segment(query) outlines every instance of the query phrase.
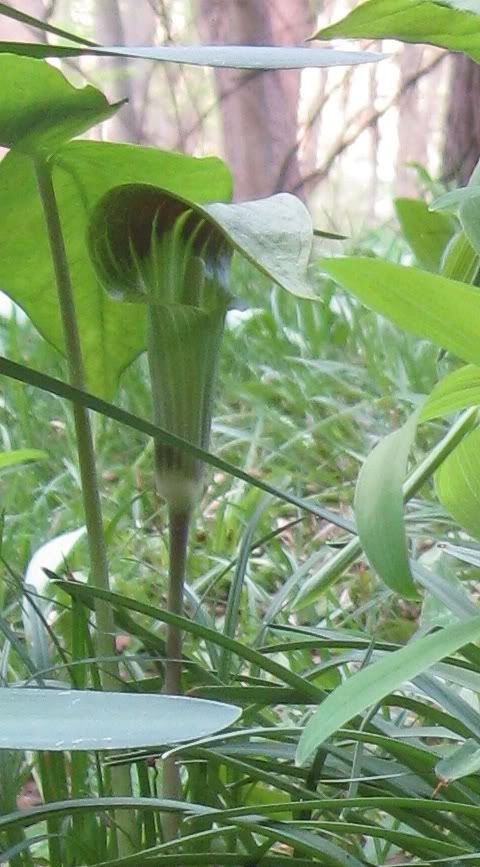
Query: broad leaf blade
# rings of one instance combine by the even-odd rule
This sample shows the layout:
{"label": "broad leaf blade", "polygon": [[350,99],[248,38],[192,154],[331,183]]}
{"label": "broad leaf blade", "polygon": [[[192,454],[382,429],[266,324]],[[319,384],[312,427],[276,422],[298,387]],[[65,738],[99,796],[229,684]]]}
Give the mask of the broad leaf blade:
{"label": "broad leaf blade", "polygon": [[460,444],[444,462],[436,473],[435,480],[437,495],[446,509],[462,527],[466,529],[473,537],[480,539],[480,428],[478,428],[464,438]]}
{"label": "broad leaf blade", "polygon": [[316,67],[348,66],[378,61],[384,58],[383,54],[359,51],[338,51],[330,49],[295,47],[278,47],[222,45],[216,46],[153,46],[145,47],[89,46],[84,48],[65,46],[41,45],[34,43],[0,42],[0,51],[31,56],[39,58],[54,57],[72,57],[90,55],[110,57],[119,56],[165,62],[185,63],[190,65],[259,70],[276,69],[296,69]]}
{"label": "broad leaf blade", "polygon": [[[134,181],[155,184],[160,177],[166,190],[179,191],[197,201],[229,199],[231,192],[231,180],[227,167],[217,158],[200,159],[140,146],[101,142],[69,142],[57,151],[53,176],[70,266],[89,391],[104,397],[113,397],[120,374],[145,347],[144,306],[111,300],[99,285],[90,262],[86,242],[86,232],[90,213],[100,197],[113,186]],[[0,286],[27,314],[38,330],[54,347],[63,352],[64,341],[45,226],[30,158],[11,152],[0,164]]]}
{"label": "broad leaf blade", "polygon": [[306,727],[300,739],[297,750],[297,764],[304,764],[315,750],[329,737],[357,714],[385,698],[388,694],[410,681],[445,657],[457,651],[463,646],[478,639],[480,635],[480,617],[475,617],[413,642],[356,673],[333,691],[320,706]]}
{"label": "broad leaf blade", "polygon": [[480,406],[480,368],[475,365],[466,365],[444,377],[433,389],[422,409],[420,415],[420,420],[424,421],[453,413],[471,406]]}
{"label": "broad leaf blade", "polygon": [[321,260],[321,268],[341,285],[377,312],[389,318],[402,328],[414,334],[431,340],[468,362],[480,365],[480,292],[467,284],[429,273],[416,268],[406,267],[378,259],[358,257]]}
{"label": "broad leaf blade", "polygon": [[419,199],[397,198],[394,203],[397,216],[403,234],[414,254],[419,266],[433,272],[438,272],[440,268],[443,254],[450,239],[455,230],[455,222],[451,217],[443,214],[432,213],[426,203]]}
{"label": "broad leaf blade", "polygon": [[240,709],[234,706],[198,699],[179,697],[86,691],[0,688],[0,716],[2,723],[0,734],[0,749],[25,750],[109,750],[177,743],[206,736],[233,724],[240,716]]}
{"label": "broad leaf blade", "polygon": [[467,5],[468,0],[399,0],[368,0],[351,11],[343,20],[316,32],[314,38],[324,39],[343,38],[390,38],[408,42],[432,44],[454,51],[463,51],[476,61],[480,61],[480,39],[479,16],[472,13],[479,10],[475,0]]}
{"label": "broad leaf blade", "polygon": [[369,455],[359,474],[355,496],[355,514],[358,533],[368,560],[386,584],[396,592],[408,598],[417,598],[418,594],[410,570],[404,519],[404,499],[402,486],[405,478],[409,452],[416,432],[418,414],[414,414],[403,427],[383,439]]}
{"label": "broad leaf blade", "polygon": [[80,89],[72,86],[58,69],[42,61],[8,54],[0,54],[0,79],[2,83],[2,98],[0,104],[0,145],[7,148],[16,148],[25,153],[48,156],[57,150],[61,144],[84,132],[92,126],[108,118],[118,110],[120,104],[110,105],[103,94],[91,85]]}

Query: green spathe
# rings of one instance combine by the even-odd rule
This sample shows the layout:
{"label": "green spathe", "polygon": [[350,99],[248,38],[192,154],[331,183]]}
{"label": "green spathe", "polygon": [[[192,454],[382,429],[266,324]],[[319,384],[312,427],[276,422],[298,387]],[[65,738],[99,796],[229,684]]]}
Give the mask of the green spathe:
{"label": "green spathe", "polygon": [[[147,184],[124,184],[110,190],[98,203],[90,220],[88,242],[92,262],[99,280],[108,293],[119,300],[147,306],[147,339],[155,423],[203,448],[208,449],[216,368],[226,313],[232,299],[229,289],[229,266],[232,253],[236,250],[279,285],[298,296],[314,298],[306,273],[313,237],[311,219],[304,205],[292,195],[283,194],[248,203],[200,205],[161,188]],[[159,445],[157,453],[157,485],[171,507],[185,509],[197,498],[201,475],[201,464],[186,453]]]}
{"label": "green spathe", "polygon": [[[88,234],[89,249],[96,272],[105,290],[119,300],[145,304],[147,308],[147,342],[155,423],[203,448],[208,449],[216,369],[226,313],[231,299],[228,289],[228,277],[232,248],[218,228],[188,203],[154,186],[143,184],[127,184],[113,189],[102,198],[93,213]],[[198,498],[203,464],[191,455],[175,448],[156,443],[156,483],[159,492],[174,509],[188,509]]]}

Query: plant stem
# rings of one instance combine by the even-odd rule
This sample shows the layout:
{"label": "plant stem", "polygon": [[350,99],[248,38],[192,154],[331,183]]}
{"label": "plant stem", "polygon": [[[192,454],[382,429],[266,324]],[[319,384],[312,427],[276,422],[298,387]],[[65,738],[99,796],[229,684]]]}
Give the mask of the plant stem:
{"label": "plant stem", "polygon": [[[85,390],[85,375],[71,280],[62,229],[49,165],[46,161],[38,160],[35,165],[38,186],[47,228],[58,294],[70,381],[73,386]],[[74,403],[73,408],[85,518],[90,558],[90,582],[105,590],[109,589],[108,564],[104,539],[102,515],[96,469],[93,439],[88,410]],[[111,657],[114,649],[113,644],[114,627],[113,614],[109,605],[104,602],[96,605],[97,635],[97,649],[100,656]],[[106,664],[102,668],[102,686],[108,689],[114,686],[112,667]]]}
{"label": "plant stem", "polygon": [[[188,540],[191,517],[191,509],[178,509],[169,507],[169,577],[167,607],[170,613],[183,615],[184,584],[188,549]],[[164,693],[168,695],[179,695],[182,691],[181,677],[182,673],[182,631],[175,625],[167,624],[165,675]],[[168,799],[181,800],[182,790],[179,769],[174,757],[165,759],[163,766],[163,796]],[[165,813],[162,824],[164,835],[167,840],[177,838],[179,829],[179,813]]]}
{"label": "plant stem", "polygon": [[[57,202],[53,185],[51,165],[45,160],[39,158],[35,163],[36,178],[47,230],[59,301],[70,381],[72,386],[85,390],[85,375],[70,272]],[[92,431],[88,409],[75,403],[73,409],[85,520],[87,531],[90,565],[89,579],[91,584],[104,590],[109,591],[109,573]],[[96,625],[96,652],[100,659],[101,683],[104,690],[118,689],[118,667],[116,662],[109,661],[114,653],[114,625],[113,612],[109,603],[99,600],[95,602]],[[128,840],[132,837],[134,813],[124,813],[120,820],[118,840],[120,854],[128,854],[131,850]],[[111,777],[115,795],[131,795],[131,783],[129,768],[120,766]]]}
{"label": "plant stem", "polygon": [[[169,612],[182,616],[183,612],[184,585],[188,547],[188,539],[191,515],[191,510],[185,510],[179,511],[170,507],[169,512],[169,579],[167,607]],[[166,642],[165,693],[169,695],[178,695],[182,693],[181,682],[182,660],[182,634],[180,628],[168,624]]]}

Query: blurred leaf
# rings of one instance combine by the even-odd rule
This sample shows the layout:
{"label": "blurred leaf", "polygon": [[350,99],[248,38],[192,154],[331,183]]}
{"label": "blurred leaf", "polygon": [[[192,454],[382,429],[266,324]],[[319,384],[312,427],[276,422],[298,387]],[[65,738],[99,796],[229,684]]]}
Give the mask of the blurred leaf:
{"label": "blurred leaf", "polygon": [[34,27],[46,32],[53,34],[80,44],[89,45],[93,45],[93,43],[72,33],[56,27],[46,22],[25,13],[11,6],[1,2],[0,5],[0,16],[7,17],[25,24],[29,27]]}
{"label": "blurred leaf", "polygon": [[0,688],[0,716],[2,720],[0,749],[35,750],[106,750],[177,743],[206,736],[233,724],[241,714],[239,708],[220,703],[185,697],[178,697],[85,691],[6,688]]}
{"label": "blurred leaf", "polygon": [[57,57],[73,57],[91,55],[110,57],[117,56],[212,67],[247,69],[295,69],[321,67],[348,66],[378,61],[384,59],[385,55],[379,53],[359,51],[339,51],[331,49],[300,47],[217,45],[219,46],[153,46],[145,47],[89,46],[84,48],[32,43],[8,42],[2,41],[0,45],[0,51],[31,56],[36,58]]}
{"label": "blurred leaf", "polygon": [[[114,185],[132,182],[156,184],[161,177],[165,189],[182,193],[197,201],[229,199],[231,192],[231,180],[227,167],[217,158],[200,159],[140,146],[90,141],[69,142],[56,153],[53,178],[69,259],[89,390],[96,394],[111,398],[115,392],[119,375],[145,347],[144,306],[113,301],[98,284],[88,254],[85,235],[90,213],[100,197]],[[28,315],[38,330],[56,349],[63,351],[64,343],[47,235],[31,162],[27,156],[12,152],[0,163],[0,286]]]}
{"label": "blurred leaf", "polygon": [[441,759],[435,767],[436,776],[443,782],[447,783],[461,778],[477,772],[480,768],[480,744],[476,741],[472,739],[468,739],[445,758]]}
{"label": "blurred leaf", "polygon": [[[480,163],[477,164],[470,178],[467,189],[456,191],[465,195],[465,199],[462,202],[459,211],[459,215],[462,226],[469,241],[477,254],[480,254],[480,231],[479,226],[480,204],[479,194],[480,186]],[[471,194],[474,190],[474,195]]]}
{"label": "blurred leaf", "polygon": [[467,5],[468,0],[387,0],[368,0],[357,7],[342,20],[316,32],[314,38],[328,39],[337,38],[366,38],[371,39],[384,38],[399,39],[407,42],[432,44],[454,51],[463,51],[476,61],[480,61],[480,30],[478,17],[471,12],[478,11],[477,5]]}
{"label": "blurred leaf", "polygon": [[39,450],[26,448],[26,449],[11,450],[11,451],[0,453],[0,470],[33,462],[45,459],[48,455],[44,452]]}
{"label": "blurred leaf", "polygon": [[444,549],[446,554],[463,562],[476,567],[480,568],[480,550],[473,548],[454,545],[446,543]]}
{"label": "blurred leaf", "polygon": [[424,421],[452,413],[471,406],[480,405],[480,368],[475,365],[466,365],[444,377],[434,388],[420,412],[420,420]]}
{"label": "blurred leaf", "polygon": [[408,598],[419,598],[410,569],[404,519],[404,504],[403,485],[406,473],[409,452],[415,436],[418,417],[416,412],[402,428],[387,436],[375,447],[366,460],[359,474],[355,495],[355,514],[358,534],[368,560],[381,578],[392,590]]}
{"label": "blurred leaf", "polygon": [[480,364],[480,344],[479,333],[480,311],[480,295],[479,290],[464,283],[426,272],[419,269],[395,264],[383,260],[362,257],[321,260],[321,269],[373,310],[389,318],[399,326],[418,336],[427,338],[467,361]]}
{"label": "blurred leaf", "polygon": [[451,240],[446,248],[442,263],[441,273],[445,277],[471,284],[475,282],[479,270],[480,262],[480,258],[468,239],[466,233],[462,230],[455,236]]}
{"label": "blurred leaf", "polygon": [[[422,574],[426,574],[426,568],[433,582],[441,585],[449,595],[452,604],[448,604],[437,595],[430,592],[425,593],[422,604],[420,620],[422,627],[444,627],[456,622],[459,618],[472,616],[476,615],[475,605],[466,594],[465,588],[457,575],[451,558],[447,556],[445,549],[438,546],[435,546],[423,554],[420,559]],[[467,602],[466,611],[460,610],[456,604],[456,600],[461,600],[463,595]]]}
{"label": "blurred leaf", "polygon": [[385,698],[388,694],[410,681],[448,655],[456,652],[463,646],[478,639],[480,635],[480,617],[475,617],[414,641],[377,662],[364,668],[352,676],[330,694],[320,706],[304,729],[297,748],[297,761],[301,766],[325,740],[356,715]]}
{"label": "blurred leaf", "polygon": [[34,155],[50,156],[63,143],[84,132],[94,125],[110,117],[118,110],[120,103],[111,106],[100,91],[90,85],[80,89],[73,87],[59,70],[43,61],[0,53],[0,79],[2,83],[2,98],[0,104],[0,145]]}
{"label": "blurred leaf", "polygon": [[475,538],[480,538],[480,428],[479,427],[463,439],[459,445],[440,467],[435,475],[435,483],[437,495],[447,511],[453,516],[455,520]]}
{"label": "blurred leaf", "polygon": [[458,206],[464,204],[466,201],[480,199],[480,186],[476,185],[468,185],[468,186],[449,191],[436,198],[430,205],[430,210],[433,212],[445,210],[456,210]]}
{"label": "blurred leaf", "polygon": [[455,230],[455,221],[447,215],[432,213],[426,203],[422,200],[410,198],[396,198],[394,202],[397,216],[403,234],[414,254],[419,265],[430,271],[439,272],[443,254],[448,243]]}

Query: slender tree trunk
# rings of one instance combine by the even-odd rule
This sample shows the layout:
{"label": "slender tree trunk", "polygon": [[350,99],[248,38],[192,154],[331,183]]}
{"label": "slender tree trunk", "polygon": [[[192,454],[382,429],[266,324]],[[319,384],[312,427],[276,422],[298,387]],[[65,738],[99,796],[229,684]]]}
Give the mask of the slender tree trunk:
{"label": "slender tree trunk", "polygon": [[[137,61],[121,57],[100,60],[100,69],[105,71],[105,88],[111,100],[127,99],[128,101],[109,123],[108,138],[139,143],[144,139],[143,119],[144,113],[144,102],[147,97],[146,91],[151,72],[151,65],[143,61]],[[157,21],[154,10],[145,2],[128,3],[124,5],[118,0],[102,0],[95,4],[96,27],[95,36],[104,45],[141,45],[154,44],[154,39]]]}
{"label": "slender tree trunk", "polygon": [[[297,70],[264,72],[218,69],[215,73],[216,87],[221,109],[225,156],[234,174],[236,199],[266,196],[280,190],[288,190],[299,186],[300,178],[297,144],[298,114],[301,73]],[[256,45],[301,44],[314,28],[308,0],[271,0],[267,3],[263,0],[197,0],[199,28],[205,42]]]}
{"label": "slender tree trunk", "polygon": [[[409,167],[407,163],[417,163],[423,166],[427,166],[428,159],[429,123],[428,111],[421,101],[419,87],[424,82],[419,82],[403,90],[398,102],[398,146],[396,191],[398,196],[410,196],[415,197],[418,193],[418,188],[415,172]],[[402,48],[400,56],[400,87],[422,68],[425,54],[425,50],[423,46],[405,44]]]}
{"label": "slender tree trunk", "polygon": [[480,156],[480,66],[464,55],[458,54],[451,58],[450,88],[445,128],[446,132],[443,160],[443,176],[446,181],[453,181],[459,185],[466,184]]}

